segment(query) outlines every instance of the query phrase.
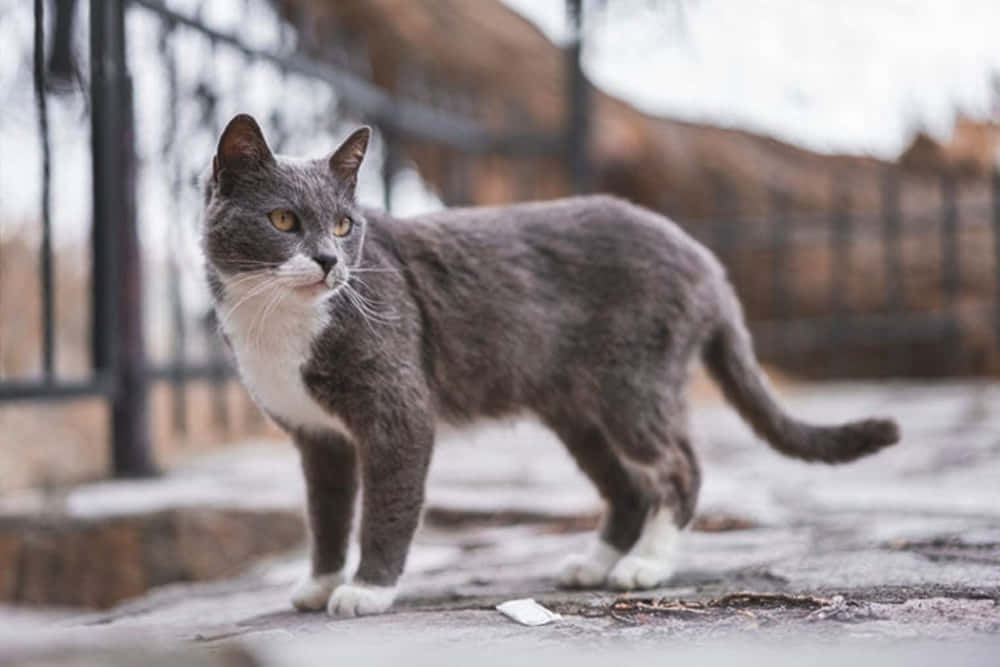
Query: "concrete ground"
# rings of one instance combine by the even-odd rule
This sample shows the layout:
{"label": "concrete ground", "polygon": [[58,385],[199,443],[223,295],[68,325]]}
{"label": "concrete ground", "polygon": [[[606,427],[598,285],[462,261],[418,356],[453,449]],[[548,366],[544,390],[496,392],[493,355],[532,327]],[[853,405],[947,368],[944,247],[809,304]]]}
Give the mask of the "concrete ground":
{"label": "concrete ground", "polygon": [[[676,577],[663,589],[623,595],[602,591],[557,591],[553,576],[558,560],[583,545],[599,503],[557,442],[533,423],[519,422],[446,438],[437,451],[428,491],[430,512],[413,549],[398,604],[391,615],[346,620],[291,611],[287,589],[305,570],[304,551],[270,558],[237,577],[207,583],[167,585],[104,612],[0,606],[0,663],[74,664],[150,662],[184,663],[298,665],[361,657],[367,664],[466,662],[509,664],[516,661],[606,663],[610,653],[641,659],[696,657],[704,663],[833,664],[941,664],[997,664],[1000,659],[1000,386],[988,383],[921,385],[817,385],[786,392],[788,406],[800,416],[826,422],[876,413],[897,416],[903,428],[904,442],[869,459],[836,468],[784,460],[755,439],[727,407],[708,401],[694,412],[705,481],[695,530],[685,536]],[[268,507],[297,505],[302,492],[291,447],[259,444],[230,450],[198,462],[160,482],[144,485],[106,484],[85,488],[66,500],[79,513],[110,513],[140,504],[209,503]],[[552,625],[531,628],[514,624],[493,609],[501,601],[529,596],[564,616]]]}

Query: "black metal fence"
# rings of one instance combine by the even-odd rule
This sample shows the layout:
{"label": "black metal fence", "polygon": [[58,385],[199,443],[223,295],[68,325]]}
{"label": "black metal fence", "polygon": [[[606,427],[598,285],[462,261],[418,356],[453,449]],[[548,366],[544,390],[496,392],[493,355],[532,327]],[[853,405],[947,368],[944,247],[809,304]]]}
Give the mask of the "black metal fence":
{"label": "black metal fence", "polygon": [[[878,195],[875,207],[852,202],[852,188],[843,173],[833,173],[829,187],[831,205],[826,213],[791,212],[786,193],[771,191],[766,213],[742,215],[735,194],[722,183],[715,185],[716,214],[709,219],[681,221],[687,230],[721,256],[750,316],[758,353],[790,370],[825,377],[939,376],[996,373],[1000,364],[1000,169],[977,176],[942,167],[916,173],[890,163],[879,168],[866,191]],[[907,194],[915,195],[908,209],[902,205]]]}
{"label": "black metal fence", "polygon": [[[372,84],[361,72],[308,58],[294,48],[271,47],[216,27],[203,17],[212,3],[194,3],[195,11],[182,12],[158,0],[89,0],[89,106],[93,190],[91,239],[91,374],[78,380],[58,376],[54,340],[59,324],[53,302],[54,286],[50,179],[51,151],[48,121],[49,76],[66,77],[76,0],[34,1],[33,79],[42,159],[40,274],[42,374],[38,380],[0,380],[0,401],[104,397],[110,406],[113,473],[135,477],[155,473],[149,437],[149,387],[164,380],[172,386],[174,428],[183,430],[188,420],[186,389],[191,380],[209,381],[215,389],[213,414],[226,421],[225,388],[232,373],[210,322],[198,316],[185,287],[192,272],[201,273],[183,257],[184,239],[177,227],[167,230],[163,291],[152,300],[142,283],[140,175],[152,163],[166,191],[161,200],[169,220],[196,216],[197,198],[190,182],[221,129],[223,92],[213,70],[218,59],[233,58],[241,71],[262,64],[271,68],[275,86],[313,85],[336,96],[336,113],[375,125],[381,139],[380,177],[387,206],[401,161],[398,146],[411,139],[441,146],[462,157],[557,155],[565,164],[577,191],[586,191],[595,180],[589,157],[589,88],[580,68],[579,28],[565,51],[567,115],[562,133],[526,130],[515,113],[500,131],[449,108],[397,96]],[[973,199],[961,196],[953,174],[940,176],[940,209],[917,220],[901,211],[901,175],[890,167],[884,175],[878,211],[854,209],[839,177],[830,186],[836,192],[828,215],[791,212],[786,195],[775,190],[766,215],[748,217],[723,185],[715,197],[718,211],[710,220],[684,221],[685,226],[721,256],[755,318],[753,328],[764,356],[822,355],[833,349],[855,346],[857,364],[865,364],[864,346],[879,342],[868,354],[886,355],[886,342],[899,343],[893,368],[905,373],[909,356],[923,344],[939,351],[955,348],[964,334],[962,279],[971,257],[961,239],[971,228],[993,274],[982,308],[972,313],[990,333],[1000,329],[1000,173]],[[164,85],[158,146],[147,149],[139,164],[133,100],[139,87],[132,75],[129,54],[155,49]],[[905,245],[911,240],[936,249],[939,294],[929,299],[923,282],[914,283]],[[164,361],[151,362],[144,333],[150,300],[167,304],[162,329],[169,332]],[[878,248],[879,279],[862,287],[870,292],[867,307],[856,306],[857,272],[852,253]],[[207,65],[196,73],[184,72],[177,53],[180,36],[201,41]],[[801,271],[820,252],[828,277],[804,296]],[[288,114],[278,107],[267,120],[279,150],[291,132]],[[126,14],[143,17],[149,43],[127,45]],[[53,46],[46,52],[46,7],[55,7]],[[845,374],[858,374],[860,365],[843,364],[843,355],[826,355]],[[327,126],[328,107],[307,120],[310,130]],[[567,12],[580,28],[580,0],[568,0]],[[463,201],[461,185],[453,188],[450,204]],[[203,342],[198,354],[191,353],[196,340]]]}

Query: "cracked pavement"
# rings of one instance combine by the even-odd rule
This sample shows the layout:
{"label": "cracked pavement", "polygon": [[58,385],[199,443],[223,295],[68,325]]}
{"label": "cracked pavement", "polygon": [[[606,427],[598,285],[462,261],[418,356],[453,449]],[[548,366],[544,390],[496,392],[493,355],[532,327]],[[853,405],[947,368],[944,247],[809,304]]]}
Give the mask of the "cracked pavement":
{"label": "cracked pavement", "polygon": [[[298,664],[364,656],[372,665],[397,661],[402,646],[413,656],[445,651],[486,663],[508,664],[498,656],[561,657],[582,665],[605,650],[623,649],[684,658],[697,646],[712,664],[740,651],[753,663],[813,655],[814,662],[884,664],[885,651],[910,665],[957,658],[963,664],[993,664],[1000,653],[1000,386],[986,382],[913,385],[906,383],[806,385],[783,391],[790,409],[802,417],[827,422],[870,414],[895,415],[903,427],[904,442],[868,459],[845,466],[810,465],[782,458],[754,439],[728,406],[701,400],[692,414],[705,481],[695,530],[684,536],[676,576],[662,589],[624,595],[606,591],[558,591],[553,575],[559,559],[583,545],[599,508],[596,497],[556,440],[531,422],[515,422],[444,440],[437,451],[428,490],[429,512],[412,552],[398,604],[390,615],[347,620],[291,611],[287,589],[306,569],[303,550],[265,559],[237,577],[211,582],[168,585],[103,612],[0,606],[0,644],[11,661],[25,661],[63,651],[75,655],[151,655],[185,650],[204,659],[229,658],[232,650],[251,664]],[[199,470],[232,471],[225,483],[236,493],[244,480],[256,484],[253,503],[292,506],[302,497],[293,450],[285,445],[257,445],[216,454]],[[492,609],[498,602],[528,596],[564,615],[561,621],[536,629],[516,625]],[[106,489],[76,500],[92,510],[115,495]],[[210,502],[226,504],[226,492],[214,491]],[[768,652],[780,644],[780,659]]]}

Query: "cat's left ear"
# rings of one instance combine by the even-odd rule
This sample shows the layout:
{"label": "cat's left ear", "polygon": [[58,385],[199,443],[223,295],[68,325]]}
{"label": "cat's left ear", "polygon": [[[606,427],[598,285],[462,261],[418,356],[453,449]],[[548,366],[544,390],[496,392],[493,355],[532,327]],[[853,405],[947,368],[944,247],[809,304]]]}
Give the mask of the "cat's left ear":
{"label": "cat's left ear", "polygon": [[328,163],[331,171],[338,183],[349,195],[353,194],[357,181],[357,175],[367,149],[371,134],[371,128],[363,126],[352,133],[330,157]]}
{"label": "cat's left ear", "polygon": [[220,138],[216,154],[213,160],[213,181],[225,191],[231,186],[231,178],[240,174],[255,171],[263,165],[274,163],[274,159],[261,130],[255,119],[248,114],[238,114],[227,125]]}

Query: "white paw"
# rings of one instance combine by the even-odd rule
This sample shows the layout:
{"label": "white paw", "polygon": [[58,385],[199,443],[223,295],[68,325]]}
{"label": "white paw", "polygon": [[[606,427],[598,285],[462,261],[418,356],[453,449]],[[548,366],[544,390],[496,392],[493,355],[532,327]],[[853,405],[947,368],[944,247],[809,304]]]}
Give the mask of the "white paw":
{"label": "white paw", "polygon": [[647,516],[640,537],[630,551],[614,565],[607,579],[609,586],[621,590],[647,589],[655,587],[663,583],[672,575],[674,568],[674,556],[678,541],[679,533],[669,509],[661,508]]}
{"label": "white paw", "polygon": [[612,569],[607,578],[607,583],[613,588],[620,590],[629,590],[654,588],[669,579],[673,572],[672,562],[646,558],[634,555],[625,555]]}
{"label": "white paw", "polygon": [[569,555],[562,563],[558,578],[560,586],[572,588],[592,588],[597,587],[604,583],[614,564],[621,558],[622,554],[602,541],[598,541],[587,553]]}
{"label": "white paw", "polygon": [[396,586],[386,587],[374,586],[357,583],[340,585],[329,598],[327,609],[328,615],[340,617],[350,617],[383,613],[392,605],[396,594]]}
{"label": "white paw", "polygon": [[338,572],[316,576],[307,576],[293,588],[291,598],[292,605],[299,611],[318,611],[324,609],[333,590],[345,580],[342,573]]}

